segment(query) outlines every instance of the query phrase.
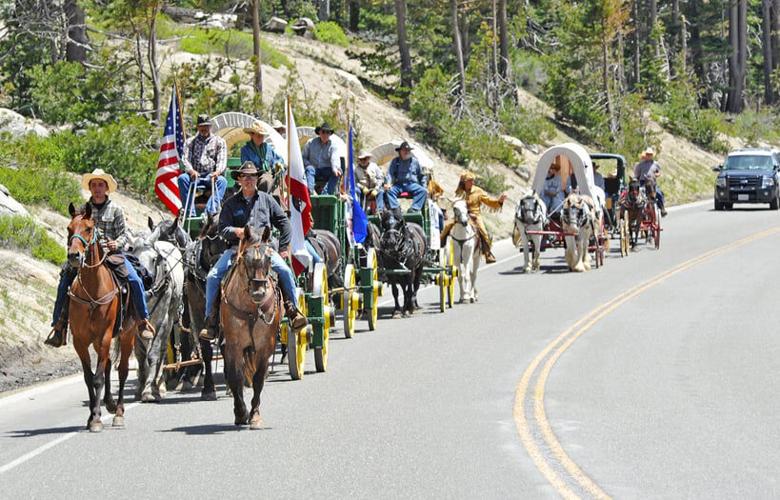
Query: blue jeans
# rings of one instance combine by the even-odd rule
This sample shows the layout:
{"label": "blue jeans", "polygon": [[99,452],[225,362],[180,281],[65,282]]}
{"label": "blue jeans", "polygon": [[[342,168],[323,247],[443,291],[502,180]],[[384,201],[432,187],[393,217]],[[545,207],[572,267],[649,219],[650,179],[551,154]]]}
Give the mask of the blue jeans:
{"label": "blue jeans", "polygon": [[417,211],[421,211],[427,198],[427,193],[426,189],[417,183],[408,182],[395,184],[386,192],[387,196],[387,202],[391,210],[399,207],[398,197],[402,192],[406,192],[413,196],[413,201],[411,209]]}
{"label": "blue jeans", "polygon": [[311,256],[312,257],[312,261],[314,264],[321,263],[323,262],[321,258],[317,253],[316,250],[311,243],[307,240],[306,239],[305,244],[306,249]]}
{"label": "blue jeans", "polygon": [[[125,258],[124,264],[128,274],[128,283],[131,297],[137,313],[144,319],[148,319],[149,314],[145,296],[143,282],[129,261]],[[58,321],[61,316],[67,294],[70,287],[77,274],[76,271],[68,267],[60,273],[60,281],[57,290],[57,296],[55,302],[52,322],[52,326]]]}
{"label": "blue jeans", "polygon": [[310,193],[314,193],[316,181],[327,181],[324,191],[324,194],[336,194],[339,180],[339,177],[333,174],[331,167],[317,168],[308,165],[305,169],[307,178],[307,183]]}
{"label": "blue jeans", "polygon": [[[223,253],[208,273],[206,283],[206,305],[205,312],[207,320],[211,311],[220,288],[221,281],[232,265],[232,260],[236,253],[236,249],[230,248]],[[271,259],[271,267],[277,275],[279,284],[284,298],[292,302],[298,307],[297,298],[295,291],[295,276],[290,268],[277,252],[273,252]]]}
{"label": "blue jeans", "polygon": [[[227,180],[222,176],[217,176],[215,183],[215,187],[206,205],[206,212],[210,214],[215,214],[220,211],[221,203],[227,187]],[[178,177],[178,183],[181,202],[183,207],[186,204],[192,180],[190,176],[185,172]],[[208,177],[198,177],[196,187],[201,186],[209,188],[211,184],[210,178]],[[188,214],[188,207],[185,207],[185,214]],[[194,199],[194,192],[192,197]],[[192,203],[192,199],[189,201]]]}

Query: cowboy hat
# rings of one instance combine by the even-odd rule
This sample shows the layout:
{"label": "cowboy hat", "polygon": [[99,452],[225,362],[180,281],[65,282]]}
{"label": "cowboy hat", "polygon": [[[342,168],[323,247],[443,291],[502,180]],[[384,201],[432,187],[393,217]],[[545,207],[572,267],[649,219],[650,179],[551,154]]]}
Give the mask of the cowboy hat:
{"label": "cowboy hat", "polygon": [[283,128],[281,129],[286,129],[286,125],[282,123],[277,119],[276,118],[273,122],[272,127],[274,129],[278,129]]}
{"label": "cowboy hat", "polygon": [[397,152],[403,149],[409,150],[410,151],[413,149],[411,145],[406,141],[404,141],[394,150],[397,151]]}
{"label": "cowboy hat", "polygon": [[208,114],[199,114],[197,117],[196,123],[196,127],[201,126],[211,126],[212,124],[210,118]]}
{"label": "cowboy hat", "polygon": [[324,122],[319,126],[314,129],[315,134],[319,134],[321,131],[324,132],[332,134],[334,133],[334,129],[326,122]]}
{"label": "cowboy hat", "polygon": [[462,183],[469,180],[473,180],[477,179],[473,172],[469,171],[466,171],[461,174],[460,178],[460,182]]}
{"label": "cowboy hat", "polygon": [[89,190],[89,183],[93,180],[97,179],[105,181],[108,187],[108,193],[115,192],[117,189],[117,183],[112,175],[106,173],[101,169],[94,169],[92,173],[84,174],[82,177],[82,188],[85,190]]}
{"label": "cowboy hat", "polygon": [[264,136],[269,135],[269,131],[265,124],[258,120],[257,120],[252,123],[250,127],[243,128],[243,131],[248,134],[256,134]]}
{"label": "cowboy hat", "polygon": [[358,159],[371,158],[373,157],[372,153],[368,151],[364,150],[362,151],[361,151],[357,157]]}
{"label": "cowboy hat", "polygon": [[242,175],[259,175],[259,172],[256,167],[254,163],[250,161],[245,161],[238,170],[234,170],[230,172],[232,178],[235,179]]}
{"label": "cowboy hat", "polygon": [[653,148],[652,147],[648,147],[642,152],[642,156],[654,156],[655,154],[655,152]]}

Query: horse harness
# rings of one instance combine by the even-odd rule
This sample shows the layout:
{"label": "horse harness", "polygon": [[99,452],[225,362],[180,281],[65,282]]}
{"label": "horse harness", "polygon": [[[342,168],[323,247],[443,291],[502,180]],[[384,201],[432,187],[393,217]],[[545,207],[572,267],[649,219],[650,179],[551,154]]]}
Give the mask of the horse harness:
{"label": "horse harness", "polygon": [[[68,295],[78,303],[89,306],[90,318],[97,307],[110,304],[119,292],[120,288],[116,278],[113,272],[109,273],[111,275],[114,286],[112,290],[104,295],[96,299],[91,296],[87,291],[83,283],[81,276],[81,269],[84,267],[91,269],[96,268],[104,264],[108,253],[104,251],[104,254],[97,264],[91,265],[84,263],[79,268],[76,278],[83,292],[87,295],[86,299],[78,296],[72,290],[72,285],[68,290]],[[97,245],[97,231],[93,229],[93,236],[89,242],[80,234],[76,233],[70,237],[70,241],[77,239],[81,241],[85,246],[85,256],[89,254],[93,246]]]}

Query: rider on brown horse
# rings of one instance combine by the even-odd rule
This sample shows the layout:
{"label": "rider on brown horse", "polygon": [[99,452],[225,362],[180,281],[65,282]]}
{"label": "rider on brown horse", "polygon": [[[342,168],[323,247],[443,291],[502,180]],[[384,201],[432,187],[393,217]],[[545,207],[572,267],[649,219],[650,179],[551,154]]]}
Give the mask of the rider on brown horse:
{"label": "rider on brown horse", "polygon": [[[474,185],[475,175],[470,172],[466,172],[461,175],[459,184],[455,195],[465,199],[468,209],[469,215],[476,225],[480,238],[480,246],[487,263],[492,263],[496,261],[491,248],[491,239],[482,221],[481,214],[481,207],[483,204],[491,210],[496,211],[500,210],[507,197],[506,194],[502,194],[497,198],[490,197],[484,190]],[[449,220],[445,226],[441,234],[442,246],[454,224],[455,220]]]}
{"label": "rider on brown horse", "polygon": [[[655,152],[650,146],[641,154],[641,161],[634,166],[634,178],[638,180],[643,187],[647,183],[649,187],[654,186],[655,196],[656,203],[663,217],[667,216],[667,212],[665,209],[664,196],[657,184],[657,178],[661,176],[661,166],[654,160]],[[649,197],[653,197],[653,193],[646,193]]]}
{"label": "rider on brown horse", "polygon": [[[82,188],[90,190],[91,196],[86,205],[91,205],[92,217],[95,221],[99,239],[103,248],[111,254],[122,255],[122,250],[127,240],[127,234],[124,215],[121,207],[109,199],[108,193],[116,191],[117,184],[113,177],[100,169],[95,169],[92,173],[82,176]],[[67,344],[68,308],[69,301],[68,292],[77,272],[66,262],[62,269],[55,303],[52,323],[53,329],[45,343],[55,348]],[[135,311],[142,320],[139,327],[142,338],[147,340],[154,337],[154,329],[148,320],[149,315],[146,302],[143,282],[125,256],[123,270],[126,274]]]}
{"label": "rider on brown horse", "polygon": [[200,338],[209,342],[217,338],[219,322],[219,311],[218,302],[221,280],[230,269],[239,242],[244,236],[244,227],[248,224],[259,230],[273,226],[279,231],[279,252],[273,252],[271,259],[271,267],[277,275],[279,284],[284,298],[286,313],[292,327],[297,330],[306,326],[306,317],[299,311],[295,289],[295,276],[284,259],[288,258],[291,238],[291,226],[289,220],[281,207],[271,195],[257,190],[258,170],[251,162],[245,162],[238,171],[231,172],[240,185],[241,190],[230,198],[222,208],[219,221],[219,230],[228,247],[216,263],[208,273],[206,287],[206,328],[200,332]]}

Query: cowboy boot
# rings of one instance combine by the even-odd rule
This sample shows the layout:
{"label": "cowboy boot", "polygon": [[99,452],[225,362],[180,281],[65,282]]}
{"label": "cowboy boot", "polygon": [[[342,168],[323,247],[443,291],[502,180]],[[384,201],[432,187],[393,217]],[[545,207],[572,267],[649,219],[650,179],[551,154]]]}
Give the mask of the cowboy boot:
{"label": "cowboy boot", "polygon": [[286,316],[289,322],[291,328],[295,330],[299,330],[303,328],[308,324],[307,319],[293,303],[292,301],[286,299],[285,306]]}
{"label": "cowboy boot", "polygon": [[148,319],[144,319],[139,323],[138,329],[141,339],[147,341],[153,339],[155,334],[155,330],[153,326]]}
{"label": "cowboy boot", "polygon": [[485,254],[485,260],[486,264],[496,263],[496,258],[492,252],[492,250],[488,250]]}
{"label": "cowboy boot", "polygon": [[199,339],[204,341],[211,342],[217,339],[218,335],[219,325],[219,309],[215,306],[210,313],[207,319],[205,327],[199,332]]}
{"label": "cowboy boot", "polygon": [[55,324],[49,334],[44,343],[52,347],[57,348],[67,345],[67,320],[61,317]]}

